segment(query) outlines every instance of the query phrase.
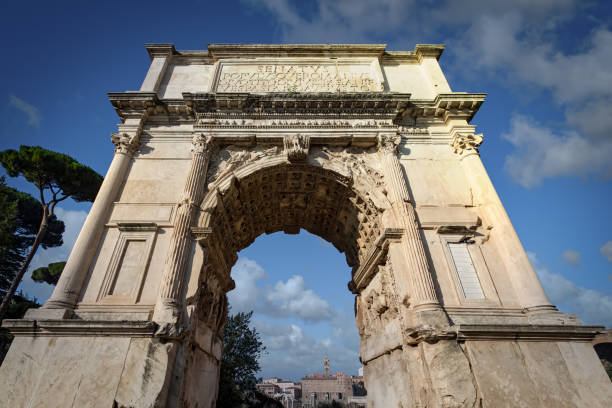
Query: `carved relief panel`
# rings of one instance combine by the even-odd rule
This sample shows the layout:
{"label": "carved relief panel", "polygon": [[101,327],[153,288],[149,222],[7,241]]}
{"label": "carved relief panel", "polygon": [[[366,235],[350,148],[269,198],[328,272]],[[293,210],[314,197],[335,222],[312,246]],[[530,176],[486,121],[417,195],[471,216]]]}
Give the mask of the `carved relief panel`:
{"label": "carved relief panel", "polygon": [[394,320],[399,319],[401,303],[398,300],[398,295],[393,280],[390,261],[388,258],[386,264],[377,266],[378,270],[376,274],[365,289],[356,297],[356,318],[358,330],[361,337],[365,338],[382,333],[387,326]]}
{"label": "carved relief panel", "polygon": [[272,60],[259,60],[256,64],[250,61],[230,60],[220,61],[212,88],[215,92],[251,92],[255,93],[270,92],[378,92],[383,91],[382,75],[378,59],[359,59],[353,58],[349,60],[339,59],[335,61],[328,60],[292,60],[288,59],[284,61]]}

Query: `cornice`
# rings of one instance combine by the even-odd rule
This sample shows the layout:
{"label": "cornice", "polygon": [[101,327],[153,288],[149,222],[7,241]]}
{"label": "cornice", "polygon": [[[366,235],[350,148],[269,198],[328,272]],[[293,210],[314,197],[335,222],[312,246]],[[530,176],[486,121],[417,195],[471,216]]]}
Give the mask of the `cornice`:
{"label": "cornice", "polygon": [[414,51],[386,51],[381,57],[381,62],[383,63],[416,62],[420,63],[425,57],[434,58],[438,61],[446,46],[442,44],[416,44]]}
{"label": "cornice", "polygon": [[272,93],[260,94],[238,93],[183,93],[183,101],[197,113],[219,113],[276,114],[289,114],[293,115],[306,114],[343,114],[350,113],[354,114],[399,115],[409,106],[410,94],[388,93],[376,92],[374,93]]}
{"label": "cornice", "polygon": [[380,58],[386,50],[386,44],[208,44],[208,54],[215,59],[234,58],[277,57],[371,57]]}
{"label": "cornice", "polygon": [[8,319],[3,322],[2,327],[6,328],[15,336],[107,336],[134,337],[152,337],[155,331],[156,323],[149,321],[107,321],[85,320],[44,320]]}
{"label": "cornice", "polygon": [[469,324],[460,324],[452,328],[449,332],[455,332],[457,340],[461,341],[472,340],[513,340],[536,341],[591,341],[596,335],[605,329],[601,326],[565,325],[505,325]]}
{"label": "cornice", "polygon": [[472,93],[455,92],[457,93],[439,94],[432,100],[411,100],[411,105],[402,112],[402,115],[414,118],[421,117],[435,117],[443,119],[445,121],[450,118],[459,119],[464,119],[469,122],[477,112],[485,99],[486,94],[482,93],[470,94]]}
{"label": "cornice", "polygon": [[172,55],[178,58],[189,60],[196,59],[210,63],[221,59],[242,58],[257,58],[268,57],[277,58],[306,57],[319,58],[362,57],[377,58],[382,62],[390,63],[397,62],[420,62],[425,58],[434,58],[439,59],[446,46],[442,44],[416,44],[413,51],[389,51],[386,44],[208,44],[207,50],[175,50],[173,44],[146,44],[147,50],[151,58],[155,56]]}
{"label": "cornice", "polygon": [[195,119],[195,115],[214,117],[232,117],[237,119],[263,117],[270,118],[288,116],[299,118],[325,117],[334,116],[334,119],[360,118],[367,117],[399,120],[407,117],[412,119],[429,117],[437,120],[462,119],[469,121],[474,117],[485,98],[486,94],[451,93],[447,94],[440,94],[431,100],[412,100],[410,94],[382,92],[344,93],[196,93],[185,92],[182,99],[173,99],[159,100],[155,93],[134,91],[108,94],[111,103],[122,120],[131,117],[141,117],[146,113],[153,115],[157,114],[174,115]]}
{"label": "cornice", "polygon": [[156,93],[150,92],[129,91],[127,92],[115,92],[107,94],[111,103],[115,109],[118,115],[121,119],[123,121],[129,117],[142,117],[144,114],[149,113],[160,103]]}
{"label": "cornice", "polygon": [[177,53],[173,44],[165,43],[152,43],[148,44],[144,44],[151,60],[155,57],[166,57],[171,56]]}

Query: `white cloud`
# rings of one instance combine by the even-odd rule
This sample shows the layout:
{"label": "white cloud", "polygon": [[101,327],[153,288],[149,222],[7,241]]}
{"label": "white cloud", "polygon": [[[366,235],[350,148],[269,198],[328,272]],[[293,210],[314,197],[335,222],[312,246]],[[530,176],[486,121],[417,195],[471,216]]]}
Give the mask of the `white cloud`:
{"label": "white cloud", "polygon": [[[526,187],[534,187],[547,178],[594,174],[612,178],[612,169],[609,158],[612,154],[612,142],[610,136],[612,117],[608,112],[612,97],[612,32],[593,15],[597,6],[570,0],[556,0],[499,2],[485,0],[441,1],[434,7],[427,3],[399,0],[372,1],[366,0],[317,0],[312,10],[300,11],[287,0],[250,0],[251,4],[257,5],[268,11],[278,24],[284,42],[378,42],[382,39],[398,39],[394,45],[410,50],[416,42],[446,42],[452,66],[466,77],[480,78],[485,75],[519,93],[524,100],[532,99],[542,90],[549,91],[560,113],[565,112],[566,121],[563,132],[555,132],[544,125],[532,126],[531,132],[516,134],[517,118],[511,121],[512,130],[505,135],[517,148],[507,159],[506,169],[515,181]],[[563,37],[573,19],[580,19],[592,29],[581,37],[571,52],[561,50],[567,42]],[[543,171],[538,173],[535,164],[542,158],[544,162]],[[533,122],[523,116],[525,124]]]}
{"label": "white cloud", "polygon": [[[279,280],[274,286],[262,285],[267,277],[263,268],[254,261],[241,256],[232,270],[232,276],[236,283],[236,288],[228,294],[228,299],[232,309],[232,313],[254,311],[271,317],[284,318],[294,317],[309,322],[332,320],[338,313],[331,305],[306,286],[304,279],[301,275],[294,275],[284,282]],[[258,286],[259,281],[263,283]]]}
{"label": "white cloud", "polygon": [[579,286],[560,275],[549,271],[545,266],[540,264],[535,253],[528,253],[530,258],[547,294],[552,302],[564,312],[577,314],[582,321],[587,324],[603,325],[609,328],[612,327],[612,297],[596,290],[588,289]]}
{"label": "white cloud", "polygon": [[506,158],[505,168],[515,181],[527,188],[539,185],[544,178],[581,175],[585,176],[596,171],[610,171],[612,164],[610,160],[612,156],[612,139],[596,143],[573,131],[567,131],[563,134],[559,135],[553,133],[547,128],[535,123],[524,116],[516,115],[511,120],[511,127],[508,133],[502,134],[502,138],[507,140],[515,147],[515,151]]}
{"label": "white cloud", "polygon": [[285,325],[279,325],[271,324],[262,320],[255,320],[253,325],[261,335],[264,344],[269,352],[261,358],[261,376],[278,376],[282,378],[298,380],[304,375],[323,372],[323,359],[329,356],[331,363],[331,372],[344,372],[355,376],[360,365],[357,348],[349,346],[330,338],[315,338],[305,333],[301,327],[295,324]]}
{"label": "white cloud", "polygon": [[257,286],[257,282],[265,278],[266,276],[264,269],[254,261],[244,257],[240,257],[232,269],[232,277],[236,284],[236,288],[228,293],[228,301],[232,308],[231,313],[248,312],[257,308],[257,302],[260,296],[260,290]]}
{"label": "white cloud", "polygon": [[9,97],[10,104],[27,115],[28,117],[28,124],[39,129],[41,120],[40,113],[36,107],[28,103],[22,99],[12,94]]}
{"label": "white cloud", "polygon": [[563,258],[571,265],[576,267],[580,266],[581,258],[580,253],[576,251],[569,249],[565,251],[564,251],[562,255]]}
{"label": "white cloud", "polygon": [[49,248],[45,250],[41,247],[38,250],[31,263],[28,271],[25,276],[19,288],[32,297],[36,297],[42,304],[52,293],[54,286],[43,283],[34,282],[31,278],[31,271],[39,267],[46,266],[50,263],[55,262],[66,261],[78,236],[87,215],[87,212],[80,210],[66,210],[58,206],[55,210],[57,217],[65,223],[65,231],[63,235],[63,245],[59,247]]}
{"label": "white cloud", "polygon": [[601,253],[608,261],[612,263],[612,241],[607,241],[600,249]]}
{"label": "white cloud", "polygon": [[401,27],[412,6],[412,1],[406,0],[380,0],[375,2],[354,0],[317,0],[316,9],[311,16],[301,16],[288,0],[268,0],[258,1],[250,0],[251,4],[262,6],[274,17],[279,25],[284,42],[302,43],[307,42],[317,43],[342,42],[351,42],[366,41],[373,36],[379,33],[385,33]]}
{"label": "white cloud", "polygon": [[307,288],[303,277],[299,275],[294,275],[285,282],[279,281],[267,295],[267,314],[281,317],[296,316],[301,318],[306,321],[312,321],[329,320],[335,315],[335,311],[328,302],[322,299],[311,290]]}
{"label": "white cloud", "polygon": [[[268,276],[262,267],[250,259],[241,256],[232,270],[232,276],[236,283],[236,288],[227,294],[232,313],[254,311],[253,326],[257,329],[268,352],[260,361],[262,369],[259,375],[266,376],[279,376],[283,378],[299,380],[305,374],[322,371],[322,360],[327,355],[332,361],[332,370],[355,374],[360,365],[358,358],[359,339],[353,314],[336,309],[307,286],[303,276],[293,275],[285,281],[280,280],[273,285],[266,285]],[[315,338],[305,332],[304,324],[320,332],[323,328],[330,327],[331,337]],[[292,319],[297,321],[293,324],[270,324],[277,319]]]}

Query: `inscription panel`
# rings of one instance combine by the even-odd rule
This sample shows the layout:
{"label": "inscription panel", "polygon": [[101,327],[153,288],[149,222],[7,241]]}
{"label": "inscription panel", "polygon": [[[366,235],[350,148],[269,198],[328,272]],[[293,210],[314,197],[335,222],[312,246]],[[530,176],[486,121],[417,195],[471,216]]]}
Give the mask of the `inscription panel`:
{"label": "inscription panel", "polygon": [[256,93],[279,92],[378,92],[382,90],[380,67],[377,60],[368,60],[354,61],[336,61],[332,60],[320,61],[282,61],[277,60],[255,61],[220,61],[213,89],[217,92],[243,92]]}

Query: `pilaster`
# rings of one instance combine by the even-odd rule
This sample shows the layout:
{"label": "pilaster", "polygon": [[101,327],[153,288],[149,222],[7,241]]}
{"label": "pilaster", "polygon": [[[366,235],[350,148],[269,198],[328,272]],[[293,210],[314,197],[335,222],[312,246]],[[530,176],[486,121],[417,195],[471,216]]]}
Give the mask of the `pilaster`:
{"label": "pilaster", "polygon": [[[412,293],[410,293],[408,303],[418,314],[429,310],[441,310],[435,289],[432,276],[421,237],[414,207],[410,200],[406,183],[397,154],[397,148],[401,140],[399,134],[381,134],[380,139],[380,151],[382,158],[385,180],[392,205],[395,220],[404,231],[401,243],[405,254],[408,278],[410,280]],[[434,324],[444,325],[449,323],[442,318]]]}
{"label": "pilaster", "polygon": [[492,237],[491,242],[495,244],[500,254],[521,306],[528,311],[544,311],[553,312],[557,310],[549,301],[518,237],[485,169],[481,160],[478,149],[483,140],[483,134],[474,134],[473,130],[465,132],[454,130],[451,146],[455,154],[459,155],[465,173],[474,194],[474,204],[478,206],[484,221],[483,223],[492,229]]}

